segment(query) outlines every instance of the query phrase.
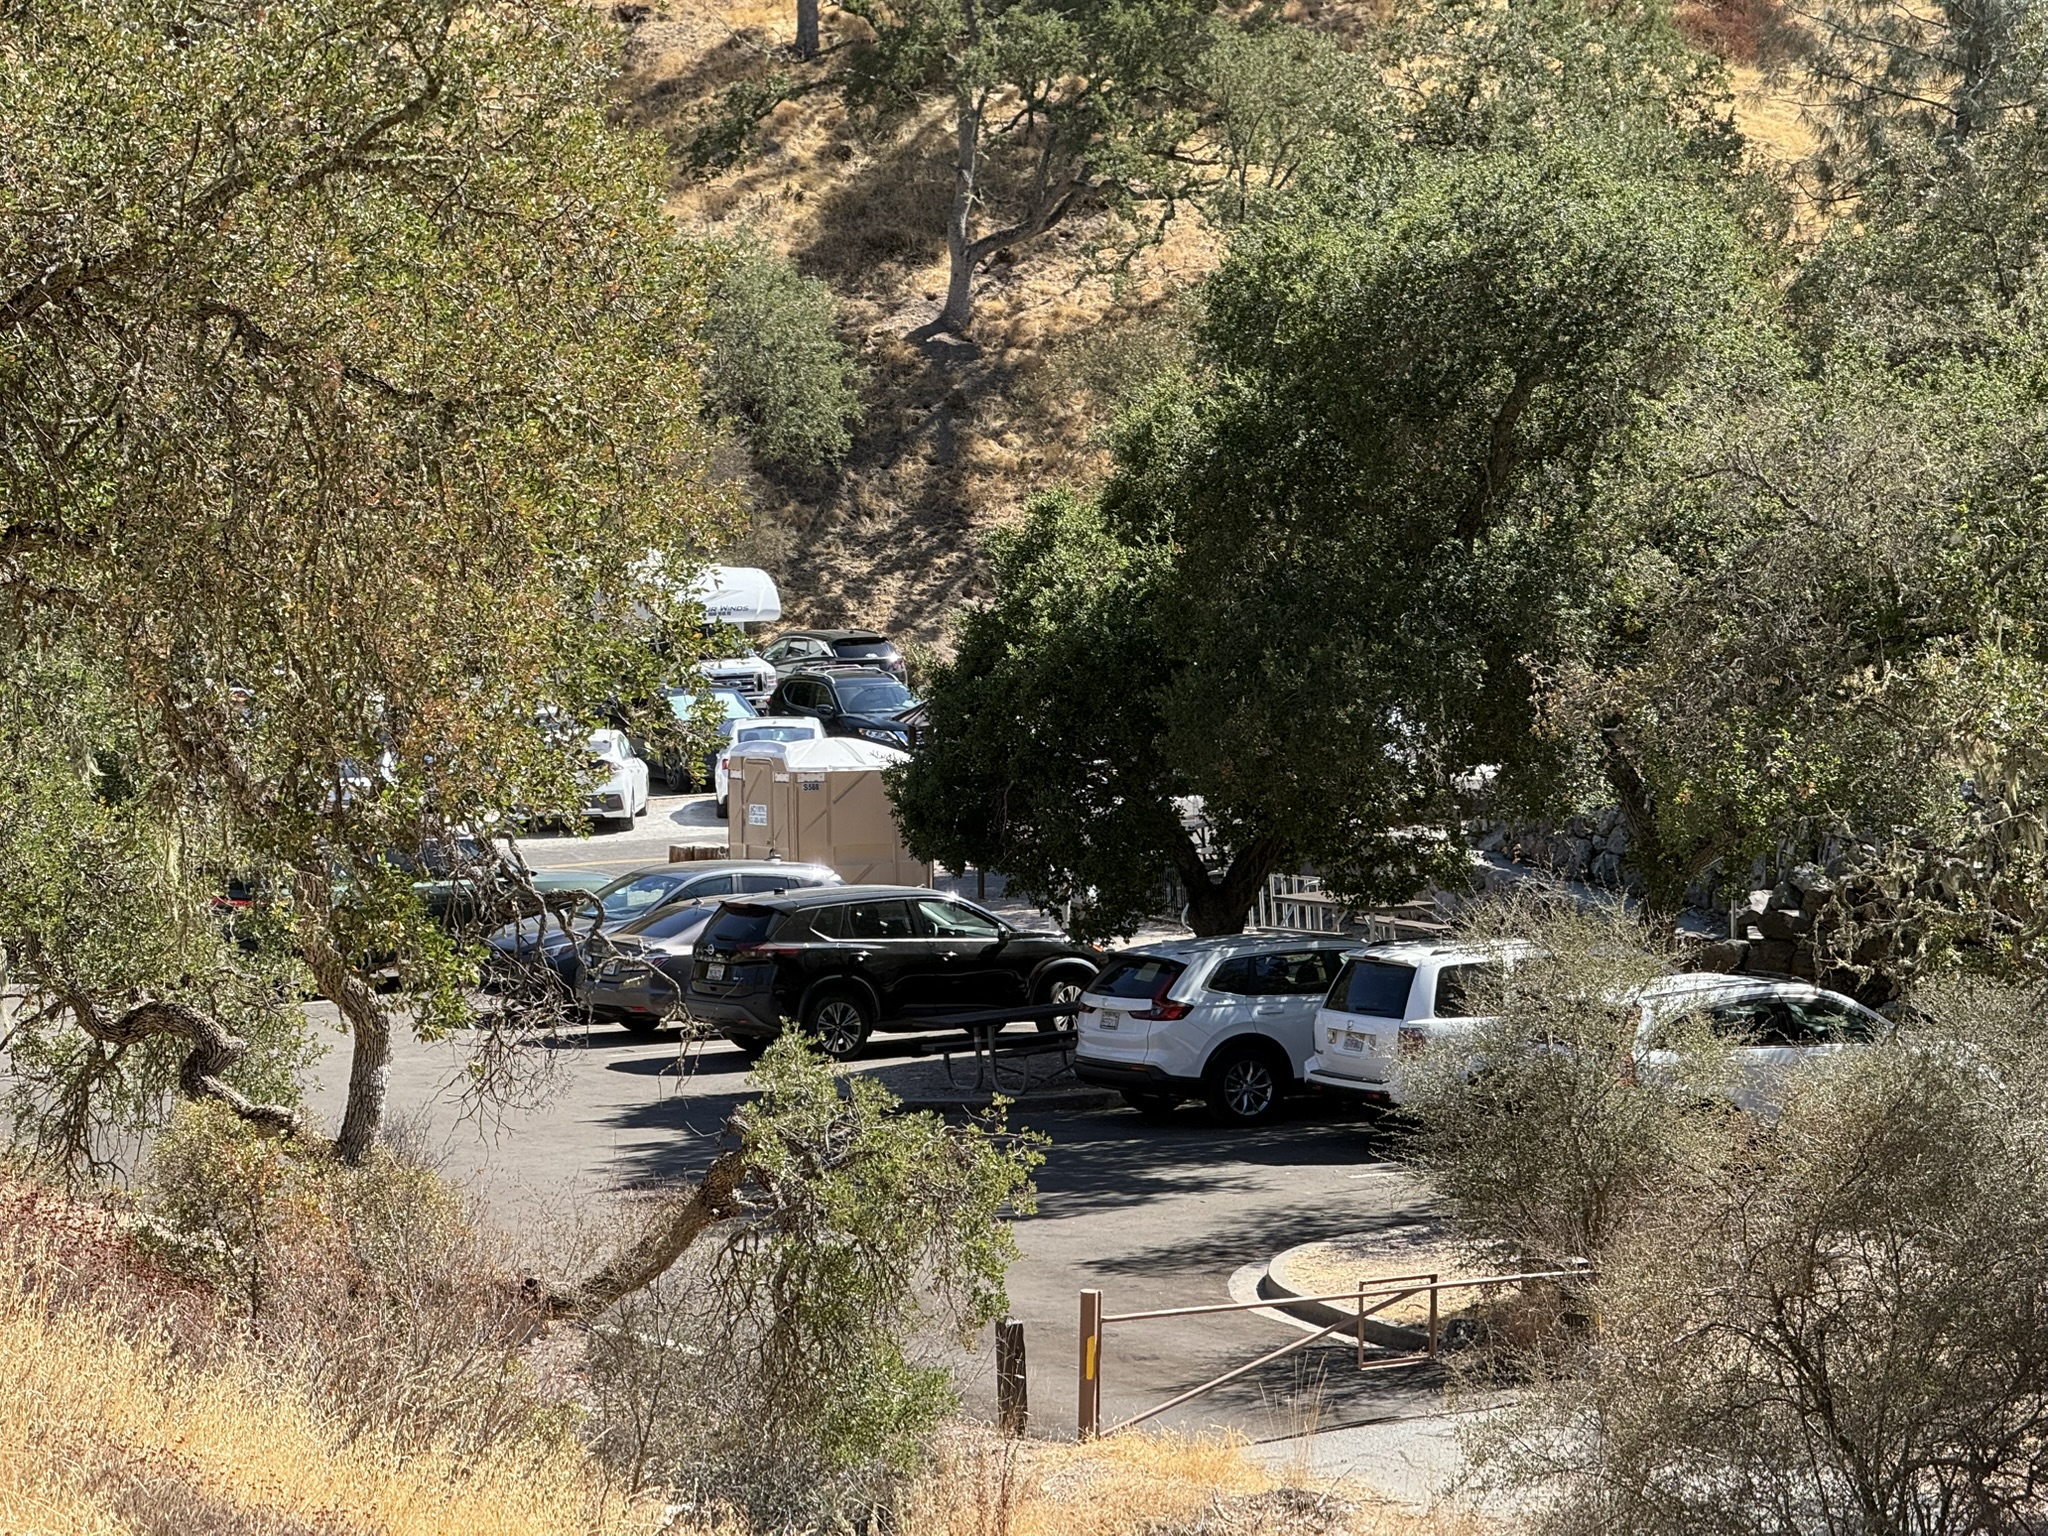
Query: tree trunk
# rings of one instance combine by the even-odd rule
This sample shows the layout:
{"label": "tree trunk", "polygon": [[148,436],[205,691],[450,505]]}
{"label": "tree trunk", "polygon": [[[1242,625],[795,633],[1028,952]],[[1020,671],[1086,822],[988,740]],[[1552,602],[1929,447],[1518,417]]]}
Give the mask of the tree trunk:
{"label": "tree trunk", "polygon": [[929,329],[931,333],[944,333],[965,339],[971,326],[973,306],[972,278],[978,253],[974,250],[973,229],[974,206],[976,198],[982,111],[981,98],[961,96],[956,124],[956,158],[954,192],[947,227],[949,266],[947,294],[943,309]]}
{"label": "tree trunk", "polygon": [[345,1163],[357,1167],[367,1159],[379,1134],[387,1102],[392,1035],[389,1012],[371,986],[334,946],[327,922],[332,911],[331,890],[323,874],[299,870],[294,879],[294,896],[306,925],[301,930],[300,950],[323,996],[335,1004],[352,1037],[351,1075],[341,1128],[334,1145],[337,1156]]}
{"label": "tree trunk", "polygon": [[797,0],[795,51],[800,59],[811,60],[816,58],[820,50],[820,0]]}
{"label": "tree trunk", "polygon": [[1228,868],[1219,876],[1210,875],[1192,839],[1185,838],[1175,850],[1174,865],[1189,895],[1189,924],[1198,938],[1242,933],[1260,891],[1286,852],[1279,839],[1262,835],[1254,838],[1235,853]]}

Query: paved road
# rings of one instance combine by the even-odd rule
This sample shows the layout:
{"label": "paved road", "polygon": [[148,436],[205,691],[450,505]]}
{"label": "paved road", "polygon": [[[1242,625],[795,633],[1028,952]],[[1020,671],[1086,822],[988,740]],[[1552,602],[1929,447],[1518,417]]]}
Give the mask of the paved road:
{"label": "paved road", "polygon": [[[1416,1220],[1421,1195],[1367,1121],[1308,1105],[1277,1125],[1253,1132],[1221,1131],[1192,1107],[1164,1126],[1122,1110],[1020,1114],[1021,1123],[1049,1137],[1038,1214],[1018,1224],[1022,1256],[1009,1281],[1014,1313],[1026,1322],[1035,1428],[1047,1433],[1071,1432],[1075,1415],[1074,1355],[1079,1290],[1099,1287],[1111,1312],[1228,1302],[1233,1274],[1294,1243]],[[402,1044],[394,1066],[393,1118],[479,1191],[498,1220],[514,1233],[536,1233],[592,1216],[608,1197],[691,1177],[714,1155],[717,1131],[748,1083],[745,1058],[722,1042],[702,1048],[680,1072],[677,1040],[596,1027],[537,1053],[536,1103],[483,1118],[466,1113],[461,1094],[464,1043]],[[1433,1407],[1432,1383],[1409,1371],[1358,1376],[1344,1347],[1314,1347],[1172,1413],[1162,1422],[1187,1429],[1229,1425],[1256,1440]],[[1104,1349],[1104,1418],[1112,1423],[1299,1336],[1299,1328],[1263,1312],[1112,1326]],[[723,840],[707,796],[660,798],[633,833],[527,839],[521,846],[534,866],[621,870],[665,858],[669,843]],[[904,1036],[882,1037],[859,1067],[900,1085],[936,1069],[900,1054]],[[318,1068],[310,1105],[331,1123],[338,1115],[347,1066],[342,1045]],[[992,1410],[992,1363],[986,1349],[959,1363],[971,1406]]]}

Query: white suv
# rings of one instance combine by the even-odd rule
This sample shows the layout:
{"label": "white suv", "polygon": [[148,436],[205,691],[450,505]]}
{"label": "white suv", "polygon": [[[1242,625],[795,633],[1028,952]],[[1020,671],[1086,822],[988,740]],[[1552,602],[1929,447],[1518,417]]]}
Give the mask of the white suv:
{"label": "white suv", "polygon": [[1395,1066],[1402,1055],[1418,1052],[1449,1036],[1470,1032],[1478,1023],[1466,1003],[1476,981],[1535,952],[1522,942],[1488,946],[1396,943],[1349,953],[1313,1023],[1313,1052],[1304,1063],[1304,1082],[1320,1091],[1387,1104],[1399,1103]]}
{"label": "white suv", "polygon": [[[1464,1005],[1478,971],[1512,965],[1536,952],[1525,944],[1488,948],[1389,944],[1349,954],[1314,1025],[1317,1051],[1306,1063],[1304,1078],[1316,1090],[1389,1104],[1402,1102],[1396,1065],[1401,1057],[1471,1032],[1483,1022]],[[1891,1022],[1842,995],[1794,980],[1709,973],[1688,973],[1661,978],[1616,1001],[1639,1008],[1637,1061],[1647,1071],[1678,1072],[1681,1058],[1664,1039],[1664,1025],[1687,1015],[1704,1014],[1708,1029],[1729,1047],[1731,1076],[1725,1096],[1740,1108],[1769,1115],[1786,1074],[1841,1049],[1867,1045],[1890,1031]]]}
{"label": "white suv", "polygon": [[1227,1123],[1254,1124],[1277,1114],[1282,1098],[1301,1084],[1303,1063],[1313,1047],[1315,1014],[1349,947],[1343,941],[1302,936],[1233,936],[1146,945],[1114,955],[1081,996],[1074,1071],[1081,1080],[1121,1090],[1126,1101],[1146,1115],[1165,1114],[1186,1098],[1201,1098]]}

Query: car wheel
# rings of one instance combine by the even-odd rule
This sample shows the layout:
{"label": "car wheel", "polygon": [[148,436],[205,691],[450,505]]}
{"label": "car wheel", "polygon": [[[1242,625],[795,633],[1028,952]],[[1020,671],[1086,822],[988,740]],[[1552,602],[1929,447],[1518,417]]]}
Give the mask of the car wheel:
{"label": "car wheel", "polygon": [[1150,1122],[1160,1122],[1170,1119],[1179,1106],[1180,1100],[1172,1095],[1127,1089],[1119,1091],[1124,1101],[1144,1119]]}
{"label": "car wheel", "polygon": [[[1039,1005],[1072,1004],[1078,1002],[1084,992],[1087,979],[1073,973],[1055,975],[1040,985],[1038,1000]],[[1073,1026],[1073,1016],[1038,1021],[1036,1027],[1040,1033],[1054,1033]]]}
{"label": "car wheel", "polygon": [[810,1002],[802,1022],[806,1032],[826,1054],[836,1060],[845,1060],[857,1054],[867,1041],[873,1025],[866,1006],[856,993],[846,990],[834,990],[822,993]]}
{"label": "car wheel", "polygon": [[721,798],[715,802],[715,811],[718,819],[729,819],[729,799]]}
{"label": "car wheel", "polygon": [[618,1021],[627,1032],[640,1036],[653,1036],[659,1033],[663,1026],[664,1020],[658,1016],[629,1012],[621,1012]]}
{"label": "car wheel", "polygon": [[1252,1125],[1270,1121],[1279,1111],[1287,1077],[1270,1053],[1255,1046],[1240,1046],[1227,1049],[1213,1062],[1205,1078],[1206,1098],[1211,1112],[1225,1124]]}

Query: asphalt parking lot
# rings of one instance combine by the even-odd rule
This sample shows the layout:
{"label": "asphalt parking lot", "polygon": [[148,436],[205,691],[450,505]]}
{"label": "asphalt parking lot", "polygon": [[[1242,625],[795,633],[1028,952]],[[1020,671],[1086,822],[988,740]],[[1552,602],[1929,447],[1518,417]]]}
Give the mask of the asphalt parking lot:
{"label": "asphalt parking lot", "polygon": [[[1149,1124],[1124,1108],[1035,1112],[1025,1102],[1015,1120],[1048,1138],[1037,1213],[1017,1224],[1022,1255],[1009,1281],[1013,1313],[1026,1323],[1035,1431],[1070,1434],[1075,1420],[1075,1343],[1080,1289],[1100,1288],[1111,1312],[1230,1302],[1233,1277],[1289,1246],[1339,1234],[1407,1224],[1422,1216],[1421,1193],[1370,1120],[1307,1103],[1270,1128],[1222,1131],[1192,1106],[1167,1124]],[[746,1058],[721,1042],[683,1054],[673,1032],[652,1038],[596,1026],[536,1050],[530,1102],[481,1113],[463,1097],[465,1041],[402,1042],[393,1065],[391,1122],[477,1191],[495,1220],[520,1238],[590,1219],[611,1201],[692,1177],[715,1155],[720,1126],[748,1087]],[[1430,1409],[1434,1383],[1412,1371],[1357,1375],[1349,1347],[1317,1345],[1170,1413],[1160,1422],[1184,1429],[1227,1427],[1257,1440]],[[1104,1346],[1103,1416],[1114,1423],[1299,1336],[1297,1325],[1260,1311],[1112,1326]],[[521,848],[535,867],[622,870],[665,859],[670,843],[723,843],[725,826],[704,796],[659,798],[632,833],[527,838]],[[855,1069],[893,1079],[934,1070],[907,1055],[908,1036],[882,1036]],[[347,1068],[344,1041],[316,1069],[310,1107],[329,1123],[338,1117]],[[959,1363],[970,1406],[993,1411],[993,1362],[986,1347]]]}

